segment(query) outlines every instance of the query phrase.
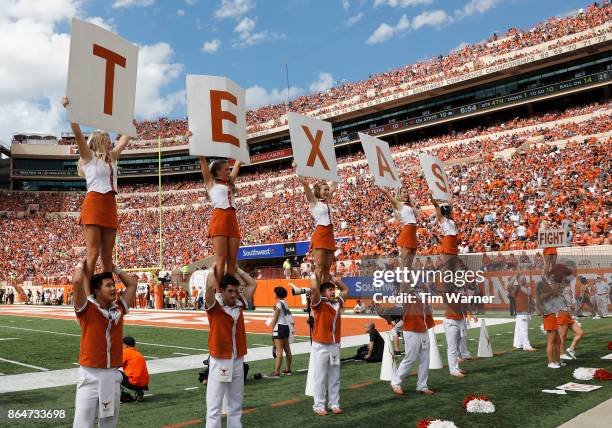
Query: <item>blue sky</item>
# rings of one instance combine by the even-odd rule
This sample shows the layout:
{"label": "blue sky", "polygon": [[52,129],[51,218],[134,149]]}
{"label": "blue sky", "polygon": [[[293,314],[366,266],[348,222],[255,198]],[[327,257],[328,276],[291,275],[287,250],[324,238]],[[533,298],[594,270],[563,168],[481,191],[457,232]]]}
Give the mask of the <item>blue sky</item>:
{"label": "blue sky", "polygon": [[180,117],[185,115],[185,74],[204,74],[228,76],[247,90],[247,105],[255,106],[286,100],[285,64],[288,64],[292,96],[308,93],[317,88],[324,89],[344,79],[355,81],[367,78],[369,74],[384,71],[450,51],[462,44],[482,41],[496,31],[503,32],[512,26],[525,29],[551,16],[565,15],[587,7],[589,2],[575,0],[245,0],[0,0],[0,36],[4,42],[0,46],[0,75],[7,76],[0,84],[0,140],[9,141],[12,132],[27,131],[58,132],[67,128],[64,111],[58,103],[65,90],[71,18],[75,16],[103,25],[141,47],[136,104],[137,118]]}
{"label": "blue sky", "polygon": [[[152,44],[163,41],[169,43],[174,51],[173,59],[184,65],[182,76],[164,88],[168,93],[184,88],[184,73],[220,75],[229,77],[245,88],[257,85],[269,91],[286,88],[284,63],[288,64],[290,84],[307,93],[312,84],[318,82],[324,87],[330,78],[320,78],[320,73],[330,73],[334,82],[344,79],[351,81],[364,79],[371,73],[379,72],[448,52],[463,43],[479,42],[496,31],[503,32],[511,27],[526,28],[550,16],[566,14],[588,5],[586,1],[560,0],[483,0],[472,2],[473,12],[451,21],[441,14],[433,15],[433,11],[444,11],[447,17],[458,16],[457,11],[470,4],[470,0],[402,0],[379,1],[373,0],[275,0],[227,1],[224,6],[221,0],[177,1],[141,1],[149,6],[114,8],[107,2],[96,2],[87,9],[91,14],[111,20],[121,35],[134,42]],[[375,43],[367,41],[380,25],[385,23],[392,27],[397,27],[403,14],[410,23],[407,30],[392,31],[389,39]],[[255,24],[249,35],[256,35],[251,46],[241,41],[236,26],[246,19],[248,29],[250,21]],[[178,104],[171,115],[184,115],[185,107]],[[425,19],[418,28],[414,28],[414,18],[420,15]],[[216,52],[208,53],[201,48],[206,41],[210,52],[219,41]],[[223,17],[222,12],[237,12],[232,16]]]}

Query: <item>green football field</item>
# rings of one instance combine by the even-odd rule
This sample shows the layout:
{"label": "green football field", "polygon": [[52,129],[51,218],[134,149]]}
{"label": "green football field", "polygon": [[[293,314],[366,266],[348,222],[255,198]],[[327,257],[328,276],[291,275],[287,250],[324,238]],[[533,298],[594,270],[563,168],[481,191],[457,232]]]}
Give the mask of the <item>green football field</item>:
{"label": "green football field", "polygon": [[[545,337],[539,330],[540,318],[535,316],[531,322],[530,339],[539,352],[530,353],[512,350],[513,323],[488,327],[495,357],[467,362],[462,366],[469,372],[465,379],[450,378],[447,369],[430,371],[428,385],[436,392],[432,397],[413,394],[416,378],[411,376],[404,383],[406,395],[399,397],[391,393],[388,383],[379,381],[380,364],[349,361],[342,364],[341,372],[341,404],[346,413],[337,416],[315,417],[312,413],[312,399],[304,395],[308,354],[294,357],[294,376],[277,379],[254,380],[252,375],[256,373],[268,374],[273,368],[272,360],[251,362],[248,381],[245,386],[243,427],[301,427],[324,426],[373,427],[414,427],[418,419],[439,418],[451,420],[459,427],[554,427],[612,397],[612,386],[603,381],[582,382],[604,386],[594,392],[554,395],[542,393],[541,389],[549,389],[574,380],[571,373],[575,367],[602,367],[612,371],[612,362],[599,359],[610,352],[607,347],[612,338],[612,319],[597,320],[581,319],[582,325],[587,334],[577,351],[579,361],[570,361],[567,367],[556,370],[548,369],[545,362]],[[53,370],[77,367],[80,328],[74,321],[2,315],[0,319],[0,358]],[[120,427],[203,426],[205,413],[205,387],[197,383],[198,369],[151,375],[150,395],[141,403],[122,404],[119,422]],[[75,385],[12,393],[0,394],[0,426],[71,426],[74,409]],[[143,354],[151,358],[168,358],[205,353],[207,336],[205,331],[126,325],[123,333],[135,337]],[[67,418],[50,421],[36,420],[9,420],[7,416],[10,409],[65,409]],[[469,394],[487,394],[496,407],[495,414],[481,415],[466,414],[462,407],[463,398]],[[9,375],[37,371],[0,360],[0,374]],[[270,336],[249,334],[247,338],[249,349],[270,343]],[[474,356],[477,352],[479,329],[469,330],[469,348]],[[446,354],[444,336],[438,333],[437,340],[444,362]],[[355,348],[342,349],[342,358],[354,356]]]}

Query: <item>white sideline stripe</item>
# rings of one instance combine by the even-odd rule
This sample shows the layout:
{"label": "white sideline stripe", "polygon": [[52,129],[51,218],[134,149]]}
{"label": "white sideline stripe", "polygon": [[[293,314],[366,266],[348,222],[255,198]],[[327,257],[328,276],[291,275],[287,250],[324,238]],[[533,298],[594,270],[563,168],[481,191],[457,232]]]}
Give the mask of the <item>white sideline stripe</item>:
{"label": "white sideline stripe", "polygon": [[[6,326],[0,325],[0,328],[6,328],[45,333],[46,333],[71,336],[75,337],[79,337],[82,335],[78,334],[49,331],[45,330],[31,329],[27,328],[19,327]],[[158,344],[142,342],[138,342],[139,345],[143,345],[164,347],[182,349],[192,350],[199,351],[203,351],[205,352],[209,350],[202,348],[196,348],[179,346],[171,345]]]}
{"label": "white sideline stripe", "polygon": [[[0,383],[0,394],[72,385],[76,384],[78,377],[78,368],[65,369],[42,372],[34,372],[22,374],[5,376]],[[152,360],[147,362],[149,374],[156,374],[198,369],[202,369],[202,361],[207,358],[209,354],[195,354],[193,355]],[[267,360],[273,359],[268,348],[257,347],[248,349],[248,353],[243,361],[248,362]],[[341,343],[341,348],[360,346],[369,341],[369,334],[343,337]],[[310,354],[310,342],[292,343],[292,355]],[[487,326],[505,323],[514,322],[514,319],[486,318]],[[443,325],[436,325],[434,333],[443,333]],[[469,329],[479,328],[479,326],[471,325]]]}
{"label": "white sideline stripe", "polygon": [[145,359],[146,358],[155,360],[159,359],[158,357],[143,355]]}
{"label": "white sideline stripe", "polygon": [[185,392],[186,391],[192,390],[199,389],[199,387],[187,387],[189,388],[184,388]]}
{"label": "white sideline stripe", "polygon": [[0,358],[0,361],[3,361],[9,363],[35,369],[42,371],[48,371],[48,369],[36,366],[23,363],[16,361]]}
{"label": "white sideline stripe", "polygon": [[153,396],[153,394],[145,394],[144,397],[148,397]]}
{"label": "white sideline stripe", "polygon": [[267,345],[263,344],[255,343],[252,345],[256,346],[265,347],[272,346],[272,344]]}

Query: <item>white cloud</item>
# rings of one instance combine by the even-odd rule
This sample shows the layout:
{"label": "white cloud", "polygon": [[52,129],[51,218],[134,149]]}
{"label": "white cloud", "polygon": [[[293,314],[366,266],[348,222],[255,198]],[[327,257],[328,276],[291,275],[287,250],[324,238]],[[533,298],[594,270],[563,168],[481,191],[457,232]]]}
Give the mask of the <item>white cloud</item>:
{"label": "white cloud", "polygon": [[350,7],[350,1],[348,0],[342,0],[342,6],[345,11],[348,11]]}
{"label": "white cloud", "polygon": [[140,46],[138,62],[138,75],[136,91],[136,115],[148,118],[152,118],[162,115],[168,115],[178,104],[185,104],[185,90],[181,90],[162,96],[160,92],[162,88],[176,80],[182,73],[183,65],[178,63],[172,63],[173,50],[169,44],[163,42],[153,45]]}
{"label": "white cloud", "polygon": [[255,6],[253,0],[222,0],[221,6],[214,13],[215,18],[233,18],[238,19],[244,15],[248,12]]}
{"label": "white cloud", "polygon": [[185,15],[185,11],[182,9],[178,9],[177,11],[177,15],[182,17],[183,16]]}
{"label": "white cloud", "polygon": [[378,28],[370,35],[366,42],[368,44],[374,44],[381,43],[390,39],[397,34],[405,31],[410,28],[410,21],[404,13],[398,22],[394,27],[386,23],[380,24]]}
{"label": "white cloud", "polygon": [[99,17],[95,16],[97,17],[86,18],[85,21],[86,21],[101,27],[109,31],[117,33],[117,29],[112,18],[107,21],[102,18],[103,17]]}
{"label": "white cloud", "polygon": [[[245,92],[245,102],[247,109],[253,109],[264,106],[286,102],[287,100],[287,88],[279,90],[280,89],[275,88],[268,92],[265,88],[255,85],[254,86],[247,88]],[[298,87],[290,87],[289,94],[290,99],[294,98],[303,94],[304,90]]]}
{"label": "white cloud", "polygon": [[[81,0],[55,0],[52,8],[47,0],[20,0],[11,2],[0,10],[0,59],[0,140],[10,142],[13,132],[45,132],[57,134],[68,128],[64,110],[59,103],[65,93],[69,53],[70,34],[57,31],[59,24],[66,25],[74,15],[99,24],[112,25],[112,20],[108,22],[99,17],[87,18],[79,8]],[[140,46],[136,109],[137,116],[153,117],[171,113],[173,107],[184,102],[184,90],[162,95],[166,86],[175,81],[182,74],[182,65],[172,62],[172,49],[167,43],[161,43],[151,46]]]}
{"label": "white cloud", "polygon": [[252,32],[255,28],[256,24],[254,20],[248,17],[244,17],[237,25],[234,29],[234,32],[238,33],[239,39],[236,43],[235,41],[232,46],[239,47],[249,46],[259,44],[265,41],[280,39],[285,37],[285,35],[266,30],[258,32]]}
{"label": "white cloud", "polygon": [[430,26],[438,28],[452,21],[454,19],[448,15],[444,10],[436,10],[432,11],[426,11],[414,17],[412,21],[412,29],[417,30],[424,26]]}
{"label": "white cloud", "polygon": [[153,4],[155,0],[115,0],[113,4],[112,3],[112,7],[116,9],[120,8],[139,7],[144,7],[149,6]]}
{"label": "white cloud", "polygon": [[471,0],[465,4],[463,8],[455,11],[455,15],[458,19],[465,17],[470,16],[477,13],[482,14],[494,7],[502,0]]}
{"label": "white cloud", "polygon": [[361,21],[364,15],[361,11],[360,13],[349,18],[346,23],[347,26],[352,26],[356,24]]}
{"label": "white cloud", "polygon": [[374,0],[374,8],[379,6],[385,4],[391,7],[405,8],[409,6],[414,6],[424,4],[431,4],[434,0]]}
{"label": "white cloud", "polygon": [[318,75],[318,80],[309,84],[309,88],[311,92],[322,92],[327,90],[332,87],[334,82],[332,74],[327,72],[320,72]]}
{"label": "white cloud", "polygon": [[214,53],[219,49],[221,45],[221,41],[217,38],[213,39],[214,40],[204,42],[203,46],[202,46],[201,50],[210,54]]}

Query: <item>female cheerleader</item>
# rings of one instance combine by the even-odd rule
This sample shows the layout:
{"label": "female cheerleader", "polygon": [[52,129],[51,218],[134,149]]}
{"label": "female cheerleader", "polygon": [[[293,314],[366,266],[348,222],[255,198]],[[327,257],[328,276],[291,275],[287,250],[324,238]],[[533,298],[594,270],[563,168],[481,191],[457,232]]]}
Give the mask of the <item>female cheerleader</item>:
{"label": "female cheerleader", "polygon": [[390,191],[385,188],[381,188],[381,191],[391,203],[402,224],[402,229],[400,235],[397,240],[397,244],[400,249],[400,259],[403,268],[411,269],[418,244],[416,219],[419,213],[419,207],[415,205],[410,197],[408,189],[403,186],[396,191],[396,197],[393,196]]}
{"label": "female cheerleader", "polygon": [[[100,256],[103,272],[111,272],[113,264],[112,257],[118,225],[118,220],[116,199],[117,189],[117,162],[122,152],[130,142],[130,137],[124,135],[120,137],[118,143],[113,147],[108,133],[97,130],[92,133],[86,142],[78,123],[70,123],[78,146],[80,157],[77,165],[79,176],[85,177],[87,192],[82,206],[81,213],[78,223],[84,226],[84,230],[87,255],[87,263],[93,275],[99,255]],[[69,99],[64,97],[62,103],[65,108],[69,105]]]}
{"label": "female cheerleader", "polygon": [[458,233],[456,224],[453,219],[453,211],[451,205],[446,205],[440,206],[431,194],[430,199],[436,211],[436,217],[444,235],[442,242],[442,246],[443,258],[446,268],[451,271],[455,272],[458,256],[458,244],[457,235]]}
{"label": "female cheerleader", "polygon": [[334,261],[335,244],[332,217],[332,212],[329,203],[337,188],[337,183],[332,181],[331,186],[324,182],[317,183],[311,188],[304,177],[298,176],[298,179],[303,186],[307,200],[310,204],[310,209],[316,227],[311,239],[311,248],[314,254],[315,268],[315,275],[318,288],[323,283],[331,281],[330,270],[331,266]]}
{"label": "female cheerleader", "polygon": [[235,196],[236,192],[235,183],[240,167],[240,162],[236,161],[230,173],[229,163],[225,160],[215,160],[209,165],[207,159],[201,155],[199,159],[205,184],[214,209],[207,233],[211,237],[215,256],[214,269],[214,276],[217,284],[221,284],[221,279],[225,273],[236,276],[236,259],[240,241],[240,233],[237,218]]}

